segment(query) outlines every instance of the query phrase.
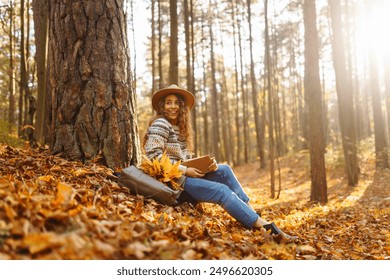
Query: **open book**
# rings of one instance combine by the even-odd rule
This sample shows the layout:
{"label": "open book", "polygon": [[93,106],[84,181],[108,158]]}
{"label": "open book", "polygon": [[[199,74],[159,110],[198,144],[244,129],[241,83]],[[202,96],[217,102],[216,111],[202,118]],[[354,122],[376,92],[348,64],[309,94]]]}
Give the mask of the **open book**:
{"label": "open book", "polygon": [[209,155],[206,155],[199,157],[184,161],[181,164],[188,167],[194,167],[200,170],[204,173],[208,173],[213,171],[214,170],[210,170],[209,167],[213,162],[213,158]]}

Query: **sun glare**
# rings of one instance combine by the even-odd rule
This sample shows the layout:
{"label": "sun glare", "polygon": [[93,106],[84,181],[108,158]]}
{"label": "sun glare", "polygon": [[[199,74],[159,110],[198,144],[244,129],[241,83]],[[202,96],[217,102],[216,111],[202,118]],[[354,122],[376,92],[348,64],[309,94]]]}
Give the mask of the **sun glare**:
{"label": "sun glare", "polygon": [[390,48],[390,37],[388,34],[388,30],[390,26],[390,5],[389,1],[382,1],[380,5],[373,7],[372,11],[369,15],[366,23],[364,28],[368,45],[377,55],[382,57],[389,56]]}

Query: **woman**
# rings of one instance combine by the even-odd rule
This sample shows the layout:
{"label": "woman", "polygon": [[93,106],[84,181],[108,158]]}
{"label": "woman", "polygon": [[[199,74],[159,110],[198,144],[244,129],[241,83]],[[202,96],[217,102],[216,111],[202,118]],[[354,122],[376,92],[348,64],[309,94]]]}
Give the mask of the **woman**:
{"label": "woman", "polygon": [[[143,145],[146,155],[149,159],[160,158],[165,150],[172,162],[184,161],[192,157],[191,150],[193,147],[193,132],[191,126],[190,115],[190,111],[194,105],[195,101],[194,95],[188,91],[177,87],[175,84],[154,93],[152,97],[152,106],[156,114],[150,122],[149,127],[143,140]],[[272,235],[279,235],[286,241],[291,241],[296,238],[288,235],[279,229],[273,222],[271,223],[261,218],[249,203],[249,198],[244,191],[229,165],[214,162],[210,167],[212,172],[205,174],[195,168],[191,167],[179,166],[186,178],[182,186],[186,192],[199,202],[207,202],[219,204],[234,218],[248,228],[257,228],[263,230],[269,230]]]}

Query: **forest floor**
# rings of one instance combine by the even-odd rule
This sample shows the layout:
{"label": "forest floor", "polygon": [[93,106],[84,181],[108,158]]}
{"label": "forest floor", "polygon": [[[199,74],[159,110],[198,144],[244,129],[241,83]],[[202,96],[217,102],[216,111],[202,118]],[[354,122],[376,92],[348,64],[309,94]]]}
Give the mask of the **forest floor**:
{"label": "forest floor", "polygon": [[270,180],[269,171],[259,169],[258,162],[234,167],[237,176],[251,199],[252,203],[265,219],[273,221],[288,233],[299,236],[299,241],[295,243],[276,243],[269,235],[257,230],[248,230],[232,218],[219,206],[205,203],[194,207],[188,204],[173,207],[165,206],[139,196],[130,195],[126,189],[118,186],[111,170],[97,164],[85,165],[50,155],[47,150],[29,149],[18,149],[0,144],[0,259],[236,259],[301,259],[305,260],[324,259],[340,260],[355,259],[390,259],[390,170],[375,171],[374,153],[364,152],[359,161],[361,172],[359,183],[355,188],[348,186],[338,155],[327,153],[328,204],[310,203],[310,174],[309,157],[307,152],[280,158],[281,182],[281,193],[278,199],[270,199]]}

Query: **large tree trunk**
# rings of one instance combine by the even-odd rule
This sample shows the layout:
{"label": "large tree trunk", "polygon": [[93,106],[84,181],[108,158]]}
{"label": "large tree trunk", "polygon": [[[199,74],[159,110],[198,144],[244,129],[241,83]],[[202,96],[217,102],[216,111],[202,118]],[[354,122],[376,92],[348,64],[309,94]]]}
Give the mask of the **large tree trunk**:
{"label": "large tree trunk", "polygon": [[309,115],[309,141],[311,172],[311,200],[325,203],[327,200],[327,187],[324,152],[325,154],[324,136],[321,88],[319,73],[319,58],[318,35],[316,24],[316,9],[315,0],[304,0],[304,15],[305,37],[305,68],[304,87],[308,102]]}
{"label": "large tree trunk", "polygon": [[333,38],[332,42],[333,50],[333,61],[336,77],[336,86],[338,99],[339,119],[344,155],[345,163],[345,167],[349,185],[353,186],[358,183],[359,166],[358,165],[356,141],[355,115],[354,108],[354,100],[352,90],[352,84],[346,68],[346,59],[344,51],[344,43],[343,28],[341,20],[341,11],[340,2],[337,0],[330,0],[331,16],[332,22]]}
{"label": "large tree trunk", "polygon": [[74,160],[88,161],[99,158],[105,164],[114,169],[138,163],[140,154],[139,137],[136,116],[136,108],[135,94],[132,90],[130,63],[126,30],[126,22],[123,8],[124,0],[75,1],[66,1],[54,0],[50,2],[49,13],[50,26],[49,31],[49,51],[48,56],[49,78],[49,91],[52,101],[51,120],[51,148],[52,152]]}

